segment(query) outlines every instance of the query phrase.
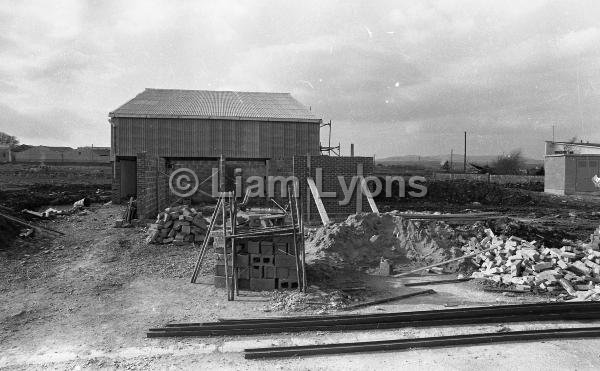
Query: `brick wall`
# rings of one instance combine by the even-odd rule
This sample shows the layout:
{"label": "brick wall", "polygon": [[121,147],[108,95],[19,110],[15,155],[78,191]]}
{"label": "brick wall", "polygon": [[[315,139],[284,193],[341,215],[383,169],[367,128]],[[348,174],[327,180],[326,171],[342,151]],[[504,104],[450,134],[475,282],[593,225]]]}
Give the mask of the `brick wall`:
{"label": "brick wall", "polygon": [[161,192],[165,189],[166,168],[165,163],[165,159],[160,157],[150,156],[145,153],[139,153],[136,160],[137,182],[137,210],[139,218],[155,218],[158,211],[166,207],[166,194]]}
{"label": "brick wall", "polygon": [[362,167],[362,175],[366,177],[373,174],[374,165],[372,157],[346,157],[324,156],[294,156],[293,161],[294,172],[299,179],[301,196],[305,215],[310,220],[320,219],[313,197],[310,193],[306,180],[308,176],[312,177],[319,187],[317,174],[320,168],[322,183],[321,192],[335,192],[337,197],[322,197],[323,204],[331,219],[342,219],[358,211],[370,211],[367,198],[363,195],[357,200],[357,189],[361,185],[357,182],[352,189],[348,204],[342,204],[344,197],[343,183],[347,187],[351,187],[353,177],[357,175]]}
{"label": "brick wall", "polygon": [[[318,183],[321,178],[321,192],[335,192],[336,197],[322,197],[325,208],[331,219],[342,219],[358,211],[371,211],[364,195],[357,199],[357,189],[360,185],[356,182],[351,189],[351,196],[346,204],[341,204],[345,197],[343,184],[347,187],[352,186],[352,179],[362,170],[362,175],[366,177],[373,174],[373,157],[295,156],[295,157],[256,161],[226,161],[226,189],[235,189],[235,176],[241,176],[243,186],[239,197],[244,194],[248,178],[254,175],[263,178],[270,176],[281,177],[296,176],[299,182],[299,188],[305,219],[319,221],[319,215],[315,203],[310,193],[306,180],[309,175]],[[138,215],[143,218],[154,218],[157,212],[178,200],[178,196],[172,195],[168,184],[169,174],[180,168],[189,168],[195,172],[201,185],[198,189],[210,195],[213,190],[213,179],[207,180],[219,166],[219,161],[208,159],[188,160],[166,159],[140,153],[137,157],[137,181]],[[191,198],[192,203],[215,203],[214,198],[199,192]],[[282,205],[287,205],[288,197],[282,197],[280,182],[275,184],[273,198]],[[250,205],[274,207],[268,198],[254,198]],[[234,169],[242,169],[237,174]]]}
{"label": "brick wall", "polygon": [[120,161],[116,160],[113,163],[112,177],[111,190],[111,199],[113,203],[118,204],[122,201],[120,200],[121,190],[121,174]]}

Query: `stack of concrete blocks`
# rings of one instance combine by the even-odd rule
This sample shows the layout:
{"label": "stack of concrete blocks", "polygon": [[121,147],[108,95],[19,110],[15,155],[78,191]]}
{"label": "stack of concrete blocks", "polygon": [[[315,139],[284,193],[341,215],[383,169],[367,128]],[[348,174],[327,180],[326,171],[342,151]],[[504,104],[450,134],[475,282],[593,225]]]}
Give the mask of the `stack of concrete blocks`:
{"label": "stack of concrete blocks", "polygon": [[[262,291],[281,289],[298,289],[298,276],[296,268],[296,260],[293,240],[293,236],[273,236],[257,239],[236,241],[236,266],[239,290]],[[214,245],[217,253],[214,282],[216,287],[225,287],[225,263],[222,245]],[[228,275],[232,275],[231,258],[228,253],[227,259],[228,265]]]}

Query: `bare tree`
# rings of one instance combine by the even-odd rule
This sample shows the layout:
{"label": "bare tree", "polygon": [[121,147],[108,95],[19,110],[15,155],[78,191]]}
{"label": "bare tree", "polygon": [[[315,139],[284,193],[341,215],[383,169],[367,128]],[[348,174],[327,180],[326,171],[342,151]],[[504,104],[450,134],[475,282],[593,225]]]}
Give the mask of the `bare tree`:
{"label": "bare tree", "polygon": [[14,147],[19,145],[19,140],[14,136],[12,136],[3,132],[0,132],[0,144],[7,144],[11,147]]}
{"label": "bare tree", "polygon": [[495,174],[518,174],[524,167],[524,160],[520,149],[512,151],[509,155],[505,155],[499,156],[497,160],[492,163],[491,167]]}

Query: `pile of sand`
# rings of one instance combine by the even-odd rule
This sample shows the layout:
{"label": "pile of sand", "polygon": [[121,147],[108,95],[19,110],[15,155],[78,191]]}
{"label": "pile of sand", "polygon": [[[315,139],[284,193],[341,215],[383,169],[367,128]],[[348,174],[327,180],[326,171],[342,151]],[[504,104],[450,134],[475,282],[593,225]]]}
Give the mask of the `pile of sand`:
{"label": "pile of sand", "polygon": [[[484,226],[479,223],[458,228],[453,228],[441,221],[415,221],[404,219],[391,213],[378,214],[370,213],[362,213],[349,216],[345,221],[328,225],[320,228],[306,240],[307,261],[308,265],[328,266],[334,269],[351,270],[356,270],[361,268],[378,266],[382,257],[390,260],[395,264],[409,264],[417,266],[422,266],[439,262],[462,255],[461,248],[467,240],[473,237],[482,238],[484,234]],[[448,269],[456,269],[459,263],[447,266]]]}

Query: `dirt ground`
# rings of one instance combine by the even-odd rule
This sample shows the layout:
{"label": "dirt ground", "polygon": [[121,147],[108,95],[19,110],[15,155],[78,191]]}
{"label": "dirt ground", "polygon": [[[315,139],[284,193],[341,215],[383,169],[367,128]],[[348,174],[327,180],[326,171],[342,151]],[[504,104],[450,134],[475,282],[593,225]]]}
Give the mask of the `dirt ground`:
{"label": "dirt ground", "polygon": [[[198,251],[191,246],[146,245],[143,228],[113,229],[114,219],[123,212],[120,206],[94,206],[84,214],[60,218],[48,225],[67,234],[58,238],[38,237],[28,241],[16,240],[13,248],[0,249],[0,368],[13,369],[272,369],[429,369],[600,369],[600,340],[578,340],[501,344],[337,356],[297,358],[265,361],[245,360],[241,351],[246,347],[368,340],[455,334],[482,331],[501,331],[544,327],[548,324],[517,324],[415,329],[337,333],[311,333],[248,337],[156,339],[146,339],[146,329],[171,322],[213,321],[219,318],[282,316],[286,313],[269,311],[269,293],[246,293],[238,300],[228,303],[224,291],[211,286],[212,267],[208,263],[197,285],[188,282]],[[437,294],[410,298],[396,303],[365,308],[361,312],[388,312],[540,301],[548,299],[532,296],[509,296],[486,292],[475,282],[432,286]],[[390,293],[400,294],[421,289],[402,287],[415,278],[399,279],[373,276],[368,284]],[[579,322],[561,326],[583,326],[592,324]]]}

